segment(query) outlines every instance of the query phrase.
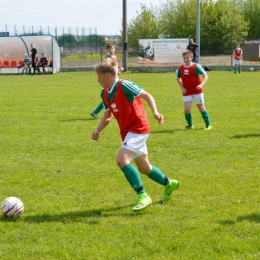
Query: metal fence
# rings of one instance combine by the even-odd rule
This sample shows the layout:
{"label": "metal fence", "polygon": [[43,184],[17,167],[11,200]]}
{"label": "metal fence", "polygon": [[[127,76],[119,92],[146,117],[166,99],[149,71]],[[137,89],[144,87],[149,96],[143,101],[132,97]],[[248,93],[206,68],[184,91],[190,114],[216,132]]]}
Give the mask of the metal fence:
{"label": "metal fence", "polygon": [[[86,52],[99,52],[98,48],[100,44],[97,39],[97,28],[75,27],[42,26],[10,25],[0,25],[0,36],[8,36],[31,35],[42,35],[49,34],[53,35],[61,48],[62,46],[65,53],[78,52],[82,53]],[[84,51],[80,50],[81,47]]]}
{"label": "metal fence", "polygon": [[[94,66],[106,57],[106,41],[112,41],[116,46],[116,54],[122,58],[122,46],[116,44],[119,40],[117,36],[98,35],[97,28],[75,27],[41,26],[0,25],[0,36],[29,35],[35,35],[50,34],[54,36],[61,48],[61,52],[63,57],[62,62],[62,67],[85,67]],[[238,39],[234,39],[231,37],[217,37],[215,38],[201,38],[200,41],[201,44],[200,49],[200,62],[202,65],[213,66],[213,65],[220,66],[231,66],[233,61],[233,52],[236,42],[240,42],[242,50],[243,48],[244,38]],[[128,58],[127,56],[128,66],[143,66],[138,63],[138,50],[134,49],[130,44],[128,47]],[[85,56],[88,54],[95,54],[99,58],[93,59],[70,60],[68,56],[75,54]],[[247,66],[254,65],[259,66],[260,62],[246,61],[242,63]],[[119,63],[121,62],[120,58]]]}

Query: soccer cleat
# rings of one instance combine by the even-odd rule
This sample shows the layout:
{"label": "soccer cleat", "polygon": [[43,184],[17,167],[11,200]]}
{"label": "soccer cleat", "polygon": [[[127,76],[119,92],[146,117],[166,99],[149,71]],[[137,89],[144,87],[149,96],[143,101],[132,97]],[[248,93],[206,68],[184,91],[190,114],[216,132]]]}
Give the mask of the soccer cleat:
{"label": "soccer cleat", "polygon": [[187,126],[183,129],[185,130],[189,130],[194,129],[194,126]]}
{"label": "soccer cleat", "polygon": [[92,112],[90,115],[95,119],[98,119],[98,115]]}
{"label": "soccer cleat", "polygon": [[203,130],[211,130],[212,128],[212,126],[208,126]]}
{"label": "soccer cleat", "polygon": [[179,182],[176,180],[170,180],[168,184],[166,185],[163,198],[162,197],[162,202],[165,202],[171,199],[172,193],[175,190],[179,187]]}
{"label": "soccer cleat", "polygon": [[134,212],[140,211],[144,209],[152,204],[152,200],[151,199],[146,193],[141,193],[143,194],[138,194],[138,199],[137,204],[133,209]]}

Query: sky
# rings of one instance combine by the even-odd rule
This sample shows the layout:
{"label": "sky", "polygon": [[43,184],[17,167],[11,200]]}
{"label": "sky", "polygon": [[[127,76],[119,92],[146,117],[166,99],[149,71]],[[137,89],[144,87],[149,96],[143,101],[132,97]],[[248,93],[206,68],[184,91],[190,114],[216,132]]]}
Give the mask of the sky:
{"label": "sky", "polygon": [[[63,27],[96,28],[97,34],[104,35],[114,35],[119,34],[122,27],[123,5],[123,0],[56,0],[32,1],[10,0],[0,0],[0,32],[5,30],[5,25],[11,26],[13,29],[13,25],[20,26],[38,26]],[[151,4],[155,7],[160,5],[165,0],[127,0],[127,20],[128,22],[135,16],[137,11],[140,13],[142,3],[150,8]]]}

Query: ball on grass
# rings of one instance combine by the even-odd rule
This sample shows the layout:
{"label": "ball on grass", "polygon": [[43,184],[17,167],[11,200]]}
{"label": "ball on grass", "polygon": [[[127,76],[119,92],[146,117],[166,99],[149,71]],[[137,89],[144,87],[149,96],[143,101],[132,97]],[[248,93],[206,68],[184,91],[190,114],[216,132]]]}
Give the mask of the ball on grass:
{"label": "ball on grass", "polygon": [[23,203],[19,198],[13,197],[8,197],[3,201],[1,206],[1,210],[4,216],[9,217],[17,217],[21,216],[24,211],[24,207]]}

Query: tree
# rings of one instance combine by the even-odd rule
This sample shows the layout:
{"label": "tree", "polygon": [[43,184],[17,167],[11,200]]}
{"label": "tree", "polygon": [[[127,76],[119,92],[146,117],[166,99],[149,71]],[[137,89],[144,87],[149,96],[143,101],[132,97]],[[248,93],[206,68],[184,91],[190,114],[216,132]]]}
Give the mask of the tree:
{"label": "tree", "polygon": [[249,24],[248,37],[253,38],[259,38],[260,34],[260,11],[260,0],[245,0],[243,5],[243,9],[242,12],[244,15],[246,22],[247,20]]}
{"label": "tree", "polygon": [[102,46],[106,45],[106,42],[104,37],[103,36],[94,34],[95,35],[89,35],[85,36],[85,41],[88,46]]}
{"label": "tree", "polygon": [[[200,5],[201,18],[200,23],[200,35],[203,40],[201,43],[201,48],[203,44],[203,49],[209,51],[214,51],[217,53],[223,53],[225,50],[230,51],[230,38],[241,39],[247,35],[248,25],[240,11],[238,6],[231,1],[227,0],[201,0]],[[159,26],[161,34],[166,38],[188,38],[190,35],[193,39],[196,34],[196,9],[197,0],[167,0],[165,4],[162,4],[159,10],[160,18]]]}
{"label": "tree", "polygon": [[167,0],[165,4],[164,2],[159,9],[159,16],[160,14],[159,22],[160,34],[165,38],[187,38],[191,35],[196,35],[196,0],[179,0],[173,1],[171,0]]}
{"label": "tree", "polygon": [[141,39],[157,39],[159,36],[157,17],[156,9],[151,5],[150,9],[141,3],[141,11],[139,14],[137,10],[137,16],[132,18],[128,25],[127,31],[128,33],[128,42],[130,47],[137,51],[138,49],[138,40]]}
{"label": "tree", "polygon": [[57,41],[60,47],[61,46],[76,46],[77,44],[77,40],[75,35],[69,34],[64,34],[60,36],[59,35]]}
{"label": "tree", "polygon": [[231,1],[225,0],[220,0],[216,1],[210,0],[203,0],[201,7],[201,39],[201,43],[202,54],[204,48],[204,53],[210,52],[211,53],[230,53],[231,45],[231,38],[235,41],[240,41],[247,36],[248,24],[245,20],[243,16],[240,12],[240,6],[235,4]]}

